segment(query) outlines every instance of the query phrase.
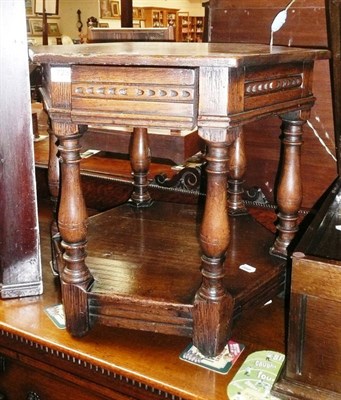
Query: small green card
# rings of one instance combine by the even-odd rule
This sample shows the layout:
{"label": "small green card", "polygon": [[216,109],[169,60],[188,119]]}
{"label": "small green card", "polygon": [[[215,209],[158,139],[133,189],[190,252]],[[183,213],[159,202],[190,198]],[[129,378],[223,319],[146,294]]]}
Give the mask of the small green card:
{"label": "small green card", "polygon": [[227,390],[228,398],[230,400],[274,400],[278,398],[271,395],[270,391],[280,371],[285,359],[284,354],[278,352],[265,350],[252,353],[246,359],[228,386]]}

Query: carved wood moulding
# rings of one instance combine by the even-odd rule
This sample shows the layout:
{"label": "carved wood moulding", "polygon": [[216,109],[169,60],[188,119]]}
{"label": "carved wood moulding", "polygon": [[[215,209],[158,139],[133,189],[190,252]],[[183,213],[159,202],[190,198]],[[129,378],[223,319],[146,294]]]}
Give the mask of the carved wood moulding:
{"label": "carved wood moulding", "polygon": [[180,87],[173,87],[175,86],[167,87],[151,86],[147,87],[142,85],[119,86],[95,84],[91,85],[83,84],[85,85],[75,85],[73,89],[74,96],[95,97],[99,96],[111,99],[122,99],[122,98],[131,100],[143,98],[151,98],[159,100],[171,99],[173,101],[193,100],[194,96],[194,89],[192,88],[184,89]]}
{"label": "carved wood moulding", "polygon": [[289,77],[281,78],[247,83],[245,86],[245,95],[250,95],[248,96],[257,95],[271,93],[282,90],[286,90],[294,88],[299,88],[302,84],[303,80],[301,75],[297,75]]}

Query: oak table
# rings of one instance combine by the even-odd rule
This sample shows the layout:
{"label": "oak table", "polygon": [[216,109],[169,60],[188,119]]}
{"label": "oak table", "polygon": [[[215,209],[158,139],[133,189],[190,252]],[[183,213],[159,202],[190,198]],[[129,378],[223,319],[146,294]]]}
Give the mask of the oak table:
{"label": "oak table", "polygon": [[[300,149],[302,142],[302,128],[314,103],[312,91],[312,75],[315,60],[329,58],[328,50],[272,47],[266,45],[183,43],[114,43],[74,46],[46,46],[31,48],[31,60],[42,65],[44,73],[43,99],[52,125],[50,150],[49,183],[51,192],[56,200],[59,195],[59,179],[61,183],[56,222],[52,227],[55,265],[60,275],[68,331],[73,335],[82,336],[96,323],[113,326],[189,336],[202,353],[212,357],[222,351],[230,334],[233,317],[242,311],[270,298],[283,287],[287,250],[298,229],[298,212],[302,199],[300,172]],[[150,161],[148,142],[148,129],[156,127],[183,130],[198,129],[198,134],[206,143],[206,198],[202,212],[183,205],[153,203],[148,191],[147,173]],[[131,163],[134,174],[134,190],[129,203],[96,217],[88,222],[80,181],[80,139],[89,126],[111,127],[124,126],[132,127]],[[278,217],[277,236],[275,240],[248,216],[242,199],[242,185],[246,162],[242,127],[249,122],[275,114],[282,119],[282,167],[277,191]],[[61,180],[59,176],[57,154],[61,161]],[[176,240],[185,235],[188,241]]]}

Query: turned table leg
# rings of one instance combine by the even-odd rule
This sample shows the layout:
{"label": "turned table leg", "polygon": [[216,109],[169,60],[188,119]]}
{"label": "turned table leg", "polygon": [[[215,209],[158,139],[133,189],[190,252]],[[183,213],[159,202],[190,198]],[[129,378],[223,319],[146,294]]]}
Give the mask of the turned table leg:
{"label": "turned table leg", "polygon": [[132,205],[139,207],[148,207],[151,205],[152,201],[148,188],[148,181],[147,177],[149,170],[151,159],[147,128],[134,128],[132,135],[132,140],[130,152],[130,159],[134,180],[133,184],[134,188],[130,200]]}
{"label": "turned table leg", "polygon": [[194,328],[193,343],[202,353],[208,356],[214,356],[220,353],[226,345],[229,333],[234,301],[231,295],[227,293],[223,284],[225,255],[229,242],[230,237],[227,207],[227,194],[228,156],[228,147],[226,143],[209,143],[207,157],[207,192],[204,212],[200,235],[200,240],[203,253],[201,270],[202,274],[202,283],[195,297],[193,315]]}
{"label": "turned table leg", "polygon": [[80,147],[79,140],[81,133],[77,132],[77,125],[60,123],[54,124],[55,133],[59,139],[59,147],[61,163],[61,188],[60,201],[58,213],[58,226],[62,240],[61,244],[64,250],[63,256],[64,262],[64,267],[61,273],[62,294],[66,320],[66,327],[71,334],[77,336],[81,336],[87,332],[89,328],[89,322],[87,298],[86,291],[92,283],[92,277],[85,263],[86,252],[85,252],[87,229],[87,213],[85,203],[82,192],[80,178]]}
{"label": "turned table leg", "polygon": [[229,197],[228,201],[229,207],[229,213],[231,216],[235,216],[247,214],[247,210],[245,206],[244,200],[242,199],[243,189],[243,185],[244,181],[243,179],[246,169],[247,163],[246,159],[245,144],[243,129],[239,128],[237,136],[235,140],[229,148],[229,168],[228,191]]}
{"label": "turned table leg", "polygon": [[301,176],[301,150],[303,126],[306,120],[300,119],[300,112],[296,112],[281,116],[283,122],[282,127],[283,132],[282,137],[282,161],[281,172],[277,192],[278,220],[277,229],[278,233],[275,242],[270,250],[270,254],[285,258],[288,256],[288,248],[298,229],[298,214],[302,201],[303,194]]}

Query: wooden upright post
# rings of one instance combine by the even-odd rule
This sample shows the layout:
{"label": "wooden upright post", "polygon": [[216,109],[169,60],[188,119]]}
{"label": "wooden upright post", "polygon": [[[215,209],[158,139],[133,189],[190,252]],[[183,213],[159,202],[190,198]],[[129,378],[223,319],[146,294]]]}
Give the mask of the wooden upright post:
{"label": "wooden upright post", "polygon": [[47,45],[48,43],[48,26],[47,22],[46,5],[46,0],[43,0],[43,4],[42,2],[43,7],[43,11],[42,18],[43,18],[42,23],[42,43],[43,45]]}
{"label": "wooden upright post", "polygon": [[121,27],[133,27],[132,10],[133,12],[133,1],[131,0],[121,0]]}

